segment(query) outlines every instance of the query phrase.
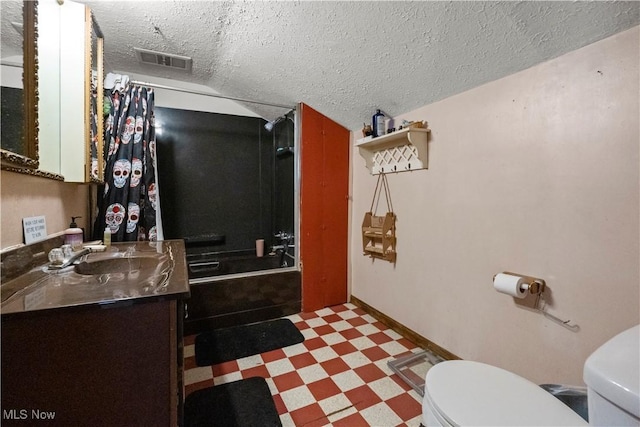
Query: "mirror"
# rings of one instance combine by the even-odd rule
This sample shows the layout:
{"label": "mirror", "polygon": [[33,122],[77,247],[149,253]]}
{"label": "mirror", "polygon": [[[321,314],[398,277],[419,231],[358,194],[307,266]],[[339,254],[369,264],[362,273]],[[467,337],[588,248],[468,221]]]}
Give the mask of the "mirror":
{"label": "mirror", "polygon": [[[10,170],[32,174],[38,166],[38,110],[37,79],[38,71],[36,33],[37,19],[37,1],[1,1],[0,6],[2,10],[2,24],[1,31],[3,63],[2,68],[3,105],[2,124],[2,134],[8,129],[14,129],[13,134],[7,141],[3,138],[0,148],[0,161],[2,169]],[[21,51],[22,57],[21,65],[22,83],[22,88],[14,87],[15,91],[5,91],[5,76],[11,73],[11,68],[16,68],[20,61],[8,61],[5,66],[4,57],[6,53],[15,53],[18,58]],[[5,112],[4,97],[7,92],[13,92],[12,99],[13,106]],[[18,38],[11,33],[19,31],[20,21],[22,25],[22,35]],[[21,41],[22,49],[16,47],[21,43],[17,40]]]}
{"label": "mirror", "polygon": [[73,182],[102,182],[103,142],[102,90],[103,68],[103,36],[88,7],[81,3],[72,1],[41,1],[1,0],[2,16],[1,40],[2,44],[2,143],[0,147],[2,169]]}

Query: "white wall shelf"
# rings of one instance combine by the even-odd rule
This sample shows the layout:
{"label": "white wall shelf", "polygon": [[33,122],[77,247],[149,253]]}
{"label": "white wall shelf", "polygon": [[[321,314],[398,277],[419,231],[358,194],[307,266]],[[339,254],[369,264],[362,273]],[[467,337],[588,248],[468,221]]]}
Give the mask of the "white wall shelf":
{"label": "white wall shelf", "polygon": [[428,168],[428,134],[431,129],[418,127],[409,127],[374,138],[368,137],[356,140],[356,145],[359,149],[360,155],[366,160],[366,166],[370,171],[372,175],[383,173],[399,172]]}

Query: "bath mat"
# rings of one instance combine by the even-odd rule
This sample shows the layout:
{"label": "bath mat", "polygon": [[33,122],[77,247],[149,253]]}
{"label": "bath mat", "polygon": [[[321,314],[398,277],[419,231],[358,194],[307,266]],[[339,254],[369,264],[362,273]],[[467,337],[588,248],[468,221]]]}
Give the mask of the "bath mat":
{"label": "bath mat", "polygon": [[195,357],[197,366],[207,366],[262,353],[303,342],[304,338],[296,326],[288,319],[279,319],[269,321],[213,330],[197,335],[195,341]]}
{"label": "bath mat", "polygon": [[196,391],[186,397],[184,405],[184,427],[206,427],[210,426],[221,427],[278,427],[282,426],[275,404],[268,386],[264,378],[257,376]]}

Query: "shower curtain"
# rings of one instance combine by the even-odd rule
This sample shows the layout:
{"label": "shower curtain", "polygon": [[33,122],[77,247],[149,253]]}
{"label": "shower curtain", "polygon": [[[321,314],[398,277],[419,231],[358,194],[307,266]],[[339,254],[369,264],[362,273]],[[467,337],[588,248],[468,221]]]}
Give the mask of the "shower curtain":
{"label": "shower curtain", "polygon": [[112,234],[112,241],[157,240],[156,216],[157,196],[155,165],[154,93],[152,89],[129,84],[126,76],[114,84],[107,85],[106,81],[114,76],[108,76],[105,80],[105,93],[105,101],[110,100],[110,110],[105,120],[105,144],[108,144],[108,152],[105,156],[105,179],[103,191],[98,201],[98,212],[94,228],[94,238],[101,239],[105,228],[109,228]]}

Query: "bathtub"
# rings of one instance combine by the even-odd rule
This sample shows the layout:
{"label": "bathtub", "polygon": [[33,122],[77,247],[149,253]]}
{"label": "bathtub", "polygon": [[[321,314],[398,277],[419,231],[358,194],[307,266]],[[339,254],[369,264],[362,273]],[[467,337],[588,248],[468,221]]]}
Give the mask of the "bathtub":
{"label": "bathtub", "polygon": [[215,252],[210,252],[187,254],[188,270],[190,279],[204,278],[266,270],[276,269],[280,268],[281,257],[278,255],[266,255],[262,257],[257,257],[254,250],[241,250],[239,251]]}
{"label": "bathtub", "polygon": [[187,255],[191,296],[186,300],[184,330],[185,335],[197,334],[212,329],[234,326],[277,318],[301,312],[301,272],[294,266],[280,267],[283,257],[277,255],[256,257],[255,251],[233,251],[231,252],[212,252]]}

